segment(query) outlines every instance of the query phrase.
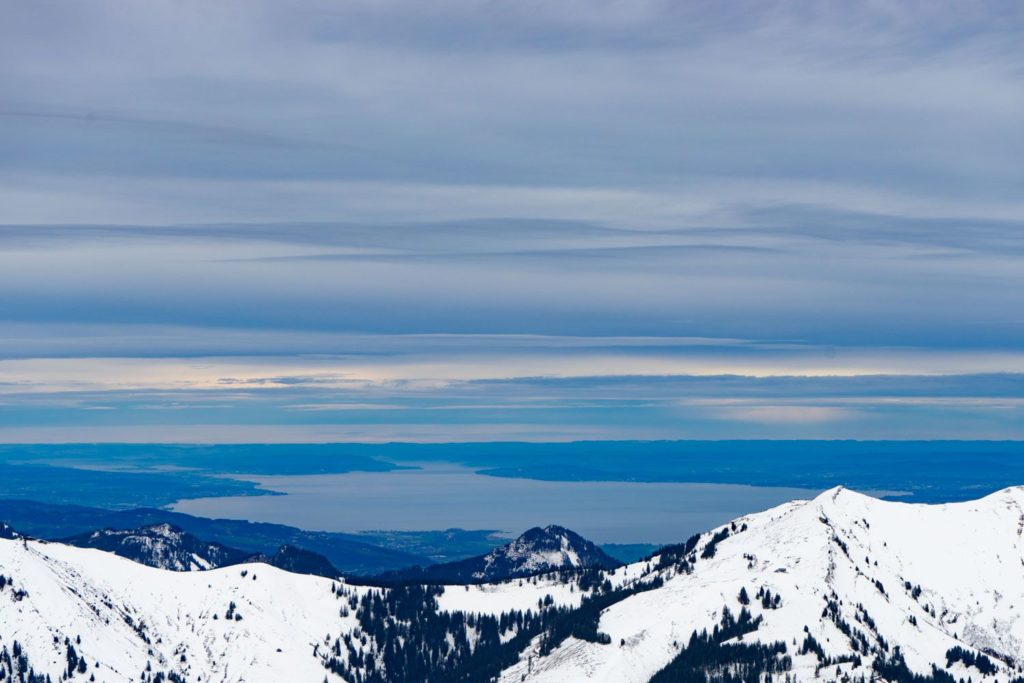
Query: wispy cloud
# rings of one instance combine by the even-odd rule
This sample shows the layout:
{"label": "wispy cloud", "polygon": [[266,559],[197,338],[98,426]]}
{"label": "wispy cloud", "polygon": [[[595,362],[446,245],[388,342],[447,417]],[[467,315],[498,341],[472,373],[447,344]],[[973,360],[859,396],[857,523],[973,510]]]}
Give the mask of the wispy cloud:
{"label": "wispy cloud", "polygon": [[0,425],[7,433],[130,434],[183,431],[231,438],[248,429],[289,439],[306,428],[316,438],[436,438],[468,434],[510,437],[801,435],[1019,435],[1020,373],[1024,372],[1024,165],[1024,11],[1018,3],[621,2],[595,3],[366,1],[81,3],[59,0],[10,6],[0,27],[0,352]]}
{"label": "wispy cloud", "polygon": [[749,422],[779,425],[835,422],[850,418],[854,412],[847,409],[825,406],[760,405],[745,407],[731,406],[715,408],[715,412],[720,419],[734,420],[740,422]]}
{"label": "wispy cloud", "polygon": [[373,219],[509,215],[588,217],[588,206],[629,223],[665,223],[741,204],[815,204],[890,215],[1019,216],[1021,77],[1022,12],[1012,4],[915,3],[901,7],[875,3],[813,4],[627,2],[613,5],[520,3],[329,3],[307,0],[285,6],[269,2],[216,6],[198,2],[155,4],[128,9],[115,2],[26,4],[7,11],[0,36],[0,69],[9,121],[3,132],[5,193],[8,220],[56,221],[59,209],[76,222],[284,219]]}

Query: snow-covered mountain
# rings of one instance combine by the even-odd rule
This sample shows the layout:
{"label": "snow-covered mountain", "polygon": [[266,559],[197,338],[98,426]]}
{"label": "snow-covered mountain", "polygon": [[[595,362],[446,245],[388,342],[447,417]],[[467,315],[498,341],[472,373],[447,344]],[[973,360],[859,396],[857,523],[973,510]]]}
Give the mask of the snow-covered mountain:
{"label": "snow-covered mountain", "polygon": [[102,529],[62,539],[58,542],[85,548],[93,548],[114,553],[148,566],[176,571],[196,571],[238,564],[250,558],[251,554],[216,543],[203,541],[170,524],[161,523],[128,530]]}
{"label": "snow-covered mountain", "polygon": [[323,681],[325,670],[311,654],[312,645],[331,631],[355,629],[355,617],[341,617],[329,579],[286,572],[266,565],[252,564],[201,572],[177,572],[145,566],[107,552],[39,541],[0,540],[0,626],[0,681],[15,677],[12,668],[28,668],[57,682],[72,667],[71,680],[119,682],[146,680],[199,681]]}
{"label": "snow-covered mountain", "polygon": [[384,582],[406,582],[412,580],[434,583],[471,583],[494,582],[547,572],[588,568],[611,569],[623,564],[607,554],[593,543],[567,528],[555,525],[531,528],[509,543],[495,548],[485,555],[426,567],[390,572],[378,578]]}
{"label": "snow-covered mountain", "polygon": [[612,583],[624,584],[656,576],[662,583],[657,589],[638,592],[608,607],[600,616],[601,643],[570,637],[546,653],[536,640],[502,676],[502,681],[648,681],[664,667],[670,667],[657,681],[682,680],[705,659],[686,651],[707,649],[701,638],[690,641],[693,634],[722,627],[724,613],[749,613],[748,627],[732,628],[732,633],[748,632],[722,642],[775,649],[774,653],[732,652],[755,661],[774,660],[799,680],[857,678],[907,681],[907,670],[943,681],[943,671],[959,679],[979,680],[983,671],[994,670],[999,681],[1021,677],[1024,653],[1024,488],[1011,488],[972,502],[930,506],[885,502],[837,487],[810,501],[791,503],[741,519],[653,558],[650,562],[623,568],[611,574]]}
{"label": "snow-covered mountain", "polygon": [[148,566],[176,571],[197,571],[255,562],[262,562],[296,573],[315,574],[329,578],[341,575],[327,559],[318,554],[288,545],[281,546],[273,555],[254,554],[217,543],[202,540],[169,523],[161,523],[128,530],[106,529],[89,532],[62,539],[57,542],[84,548],[93,548],[113,553]]}
{"label": "snow-covered mountain", "polygon": [[448,541],[427,542],[427,546],[418,546],[415,552],[398,549],[403,543],[402,534],[386,537],[363,534],[351,534],[305,530],[278,524],[240,520],[204,518],[163,509],[145,508],[114,510],[0,497],[0,519],[24,535],[54,541],[91,532],[98,529],[137,529],[158,524],[169,523],[198,538],[254,554],[274,555],[281,546],[297,547],[317,552],[344,573],[369,575],[419,564],[429,564],[432,556],[441,556],[436,561],[447,561],[446,553],[437,553]]}
{"label": "snow-covered mountain", "polygon": [[258,563],[200,572],[173,572],[147,567],[104,552],[30,540],[0,540],[0,673],[29,667],[53,679],[111,681],[342,681],[578,681],[639,682],[742,680],[772,680],[1011,681],[1022,676],[1024,640],[1024,488],[1012,488],[973,502],[931,506],[884,502],[842,489],[742,518],[660,552],[648,560],[614,569],[544,574],[485,584],[375,588],[290,573]]}
{"label": "snow-covered mountain", "polygon": [[597,568],[611,569],[621,564],[591,542],[572,531],[560,526],[550,525],[543,528],[536,527],[528,530],[507,545],[496,548],[482,558],[478,566],[473,568],[471,576],[475,580],[490,580],[566,569]]}

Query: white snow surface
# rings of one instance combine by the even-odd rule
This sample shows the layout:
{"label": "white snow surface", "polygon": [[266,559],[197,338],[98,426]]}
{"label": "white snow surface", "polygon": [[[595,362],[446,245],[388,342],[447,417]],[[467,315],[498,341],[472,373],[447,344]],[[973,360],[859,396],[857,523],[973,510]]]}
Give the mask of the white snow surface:
{"label": "white snow surface", "polygon": [[[946,669],[945,652],[954,645],[989,653],[1002,683],[1019,674],[1024,658],[1024,488],[1009,488],[976,501],[942,505],[917,505],[881,501],[837,487],[810,501],[798,501],[745,517],[700,537],[692,572],[682,572],[674,565],[658,569],[658,558],[604,573],[617,589],[663,579],[662,587],[637,593],[604,609],[598,629],[610,637],[609,645],[568,639],[546,656],[539,655],[538,638],[502,676],[502,681],[606,681],[643,683],[672,660],[694,630],[711,629],[726,607],[739,614],[738,593],[744,588],[750,598],[749,611],[764,618],[758,630],[743,637],[744,642],[786,642],[797,680],[814,680],[817,657],[796,654],[807,629],[831,657],[853,654],[850,640],[823,611],[830,601],[837,605],[843,620],[874,645],[882,639],[901,649],[911,670],[926,675],[934,664]],[[36,670],[58,681],[66,666],[64,638],[72,640],[98,682],[136,682],[149,663],[155,671],[176,671],[192,682],[337,681],[315,654],[340,635],[357,633],[356,619],[344,609],[348,597],[375,590],[255,564],[185,573],[147,567],[102,551],[34,541],[0,539],[0,573],[14,582],[0,590],[0,647],[18,639]],[[490,614],[533,608],[548,595],[556,605],[575,606],[585,597],[573,580],[550,575],[486,585],[446,587],[438,602],[440,610]],[[714,532],[733,528],[710,558],[700,558]],[[762,588],[782,598],[777,609],[765,608],[756,596]],[[978,671],[955,663],[949,670],[958,678],[983,680]],[[860,673],[870,679],[871,655],[864,655]],[[834,680],[835,665],[821,670],[819,680]],[[231,602],[242,621],[225,618]],[[346,597],[334,596],[332,582]]]}
{"label": "white snow surface", "polygon": [[[839,603],[843,619],[875,644],[880,634],[891,646],[900,645],[910,670],[928,675],[933,664],[946,669],[945,651],[954,646],[987,650],[999,668],[998,681],[1021,675],[1019,665],[1024,655],[1024,488],[1014,487],[971,502],[937,505],[908,504],[882,501],[841,488],[832,489],[809,501],[799,501],[736,520],[737,531],[718,544],[714,558],[699,559],[712,534],[705,534],[695,551],[698,558],[692,573],[654,570],[655,561],[618,569],[616,577],[661,574],[665,586],[628,597],[603,611],[598,629],[611,637],[611,645],[569,639],[547,656],[540,656],[536,644],[521,655],[519,663],[504,672],[502,681],[572,681],[645,682],[673,659],[694,631],[713,628],[726,605],[735,615],[741,610],[737,594],[745,588],[752,602],[747,609],[764,620],[759,630],[744,636],[744,642],[785,642],[794,658],[793,674],[800,680],[814,680],[817,658],[812,654],[796,656],[806,626],[830,656],[854,654],[849,640],[823,612],[830,596]],[[778,609],[765,609],[755,595],[763,587],[782,597]],[[979,671],[956,664],[947,669],[958,678],[981,679]],[[858,672],[870,679],[870,655]],[[821,670],[821,679],[833,680],[834,666]],[[922,587],[916,600],[903,583]],[[872,629],[863,613],[875,622]]]}
{"label": "white snow surface", "polygon": [[[102,551],[34,541],[0,540],[0,573],[10,577],[14,583],[0,592],[0,644],[19,641],[35,669],[57,681],[66,665],[63,638],[82,641],[74,646],[98,681],[112,683],[137,680],[149,662],[155,671],[178,671],[190,681],[324,681],[326,672],[312,653],[314,645],[328,634],[353,629],[355,617],[339,617],[339,602],[331,593],[331,580],[289,573],[264,564],[239,565],[210,571],[183,573],[148,567]],[[242,620],[225,619],[231,601]],[[27,597],[15,599],[14,589],[27,590]]]}
{"label": "white snow surface", "polygon": [[438,601],[439,611],[454,612],[461,612],[499,616],[502,612],[538,610],[538,603],[550,597],[553,604],[559,606],[578,607],[586,593],[578,589],[574,583],[561,581],[547,576],[539,576],[511,580],[499,583],[461,586],[456,585],[446,586]]}

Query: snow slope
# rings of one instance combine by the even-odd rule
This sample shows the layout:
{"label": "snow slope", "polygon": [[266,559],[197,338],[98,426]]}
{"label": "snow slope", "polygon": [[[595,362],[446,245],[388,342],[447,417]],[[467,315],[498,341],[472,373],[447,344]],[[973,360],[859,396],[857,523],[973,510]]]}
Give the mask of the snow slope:
{"label": "snow slope", "polygon": [[539,603],[550,597],[551,604],[560,606],[577,607],[586,593],[580,590],[572,583],[564,582],[551,575],[509,580],[501,583],[483,584],[475,584],[460,586],[451,585],[445,586],[442,594],[438,599],[438,607],[440,611],[495,615],[515,610],[525,611],[531,609],[536,610]]}
{"label": "snow slope", "polygon": [[[110,683],[137,680],[148,664],[154,671],[177,671],[189,681],[323,681],[326,673],[312,653],[313,646],[328,633],[354,628],[355,618],[340,616],[329,579],[289,573],[260,563],[194,573],[182,573],[148,567],[102,551],[34,541],[0,540],[0,572],[14,581],[0,592],[0,644],[18,640],[36,671],[58,680],[66,665],[64,638],[81,641],[73,646],[88,661],[88,675]],[[241,620],[225,618],[232,602]],[[18,600],[14,590],[27,591],[27,595]]]}
{"label": "snow slope", "polygon": [[[729,536],[716,545],[713,558],[700,557],[712,536],[706,533],[694,552],[695,563],[690,573],[654,569],[657,559],[620,569],[617,574],[659,575],[666,580],[662,588],[634,595],[604,610],[598,628],[611,637],[611,645],[569,639],[548,656],[540,656],[536,644],[521,655],[519,663],[504,672],[502,681],[589,681],[644,682],[673,659],[695,630],[711,629],[727,606],[734,614],[742,608],[737,595],[745,589],[751,601],[748,610],[764,618],[759,630],[744,637],[744,643],[784,641],[794,658],[793,673],[800,680],[813,680],[819,659],[814,653],[798,655],[806,627],[829,657],[858,654],[839,626],[843,622],[873,647],[900,646],[910,670],[928,675],[933,664],[946,669],[945,652],[956,645],[989,652],[1002,680],[1019,675],[1024,654],[1024,488],[1010,488],[977,501],[933,506],[885,502],[837,487],[810,501],[791,503],[737,520]],[[980,671],[955,662],[948,670],[957,677],[980,679]],[[755,596],[763,589],[781,597],[777,609],[765,608]],[[861,668],[852,673],[870,675],[871,655],[864,655]],[[825,680],[837,679],[835,665],[820,672]],[[852,663],[840,665],[841,672],[851,674]],[[834,617],[827,613],[830,602],[835,606]]]}
{"label": "snow slope", "polygon": [[[502,674],[503,681],[604,681],[644,683],[674,659],[695,631],[713,628],[726,608],[735,615],[745,608],[761,621],[742,643],[785,643],[796,680],[837,680],[847,675],[872,680],[871,662],[878,656],[891,657],[898,645],[912,671],[927,675],[935,664],[959,679],[1003,683],[1021,675],[1024,647],[1024,488],[1011,488],[972,502],[932,506],[884,502],[842,489],[742,518],[651,559],[605,572],[581,590],[580,575],[556,573],[483,585],[445,586],[436,599],[438,612],[497,616],[512,610],[535,610],[541,602],[563,608],[575,607],[590,596],[643,585],[650,589],[631,594],[599,612],[597,643],[570,635],[559,643],[501,632],[513,663]],[[59,681],[67,669],[70,644],[88,665],[70,680],[111,682],[154,681],[172,672],[188,682],[340,681],[323,666],[332,655],[346,658],[356,669],[400,643],[360,630],[356,606],[366,595],[383,596],[390,590],[289,573],[264,564],[249,564],[198,572],[174,572],[145,566],[99,550],[14,538],[0,541],[0,652],[17,641],[36,671]],[[994,677],[957,661],[947,666],[946,653],[955,646],[986,657],[997,670]],[[464,635],[473,642],[479,633],[469,624]],[[806,650],[805,642],[816,643],[822,654]],[[442,631],[441,642],[453,635]]]}

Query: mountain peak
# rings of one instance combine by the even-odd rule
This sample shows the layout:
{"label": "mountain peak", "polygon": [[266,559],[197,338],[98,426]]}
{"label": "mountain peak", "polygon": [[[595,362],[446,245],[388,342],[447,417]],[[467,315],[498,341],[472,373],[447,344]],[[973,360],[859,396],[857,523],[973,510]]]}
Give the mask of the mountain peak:
{"label": "mountain peak", "polygon": [[569,529],[556,525],[530,528],[508,544],[496,548],[483,557],[483,566],[473,573],[473,578],[480,580],[487,579],[491,580],[496,576],[512,577],[545,572],[589,567],[612,568],[620,564],[591,542]]}
{"label": "mountain peak", "polygon": [[586,540],[571,530],[567,528],[557,525],[549,525],[542,527],[532,527],[521,534],[512,542],[524,542],[539,543],[555,541],[561,542],[562,539],[568,539],[579,542],[587,542]]}
{"label": "mountain peak", "polygon": [[390,572],[379,576],[377,580],[386,583],[400,583],[412,581],[428,583],[464,584],[494,582],[549,572],[588,568],[613,569],[622,564],[591,542],[570,529],[557,525],[548,525],[544,527],[532,527],[508,543],[493,549],[485,555],[447,563]]}
{"label": "mountain peak", "polygon": [[819,506],[829,506],[833,505],[842,506],[849,506],[870,505],[875,502],[879,501],[879,499],[847,488],[841,485],[826,490],[817,495],[812,501]]}

